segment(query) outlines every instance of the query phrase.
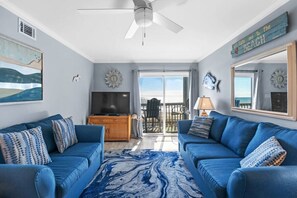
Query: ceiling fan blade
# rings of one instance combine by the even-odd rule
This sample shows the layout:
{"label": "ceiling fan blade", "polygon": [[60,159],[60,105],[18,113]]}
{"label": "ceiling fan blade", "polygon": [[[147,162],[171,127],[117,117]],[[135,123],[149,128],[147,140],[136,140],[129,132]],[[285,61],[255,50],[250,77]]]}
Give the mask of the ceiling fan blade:
{"label": "ceiling fan blade", "polygon": [[135,6],[139,8],[147,7],[151,7],[151,3],[149,1],[145,0],[133,0]]}
{"label": "ceiling fan blade", "polygon": [[134,19],[127,33],[126,34],[125,39],[129,39],[132,38],[138,29],[139,27],[136,23]]}
{"label": "ceiling fan blade", "polygon": [[132,1],[130,0],[108,0],[110,1],[106,1],[106,2],[104,5],[100,6],[97,7],[97,6],[89,8],[87,8],[77,9],[78,12],[82,14],[98,14],[102,13],[106,14],[106,12],[116,12],[114,13],[129,12],[134,11],[134,6]]}
{"label": "ceiling fan blade", "polygon": [[106,12],[110,12],[108,13],[114,12],[119,13],[123,12],[124,13],[128,12],[132,12],[135,10],[132,8],[93,8],[89,9],[77,9],[77,11],[81,14],[106,14]]}
{"label": "ceiling fan blade", "polygon": [[153,18],[153,22],[161,26],[165,27],[170,30],[176,33],[181,32],[179,31],[183,30],[183,27],[177,24],[166,17],[156,12],[154,12]]}
{"label": "ceiling fan blade", "polygon": [[163,9],[172,5],[180,4],[185,2],[185,0],[156,0],[152,2],[151,5],[153,9],[155,12]]}
{"label": "ceiling fan blade", "polygon": [[112,7],[123,8],[128,8],[132,6],[133,5],[131,0],[112,0],[114,1],[109,0],[109,4],[110,2]]}

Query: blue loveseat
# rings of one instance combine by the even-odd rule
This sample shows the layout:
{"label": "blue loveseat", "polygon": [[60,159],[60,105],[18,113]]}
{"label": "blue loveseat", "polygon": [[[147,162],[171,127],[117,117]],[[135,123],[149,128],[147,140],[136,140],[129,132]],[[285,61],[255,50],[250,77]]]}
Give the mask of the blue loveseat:
{"label": "blue loveseat", "polygon": [[73,198],[78,197],[91,180],[103,161],[104,155],[104,129],[102,126],[76,125],[75,129],[78,140],[78,143],[65,150],[62,154],[57,151],[57,148],[54,140],[52,128],[52,120],[62,119],[62,116],[58,114],[44,119],[37,122],[27,123],[16,125],[0,130],[0,133],[16,132],[39,126],[41,126],[44,139],[49,153],[52,160],[52,162],[46,165],[21,165],[5,164],[1,151],[0,152],[0,197],[10,197],[43,198],[66,197]]}
{"label": "blue loveseat", "polygon": [[[290,198],[297,197],[297,130],[290,129],[278,126],[271,123],[257,123],[244,120],[237,117],[228,116],[212,111],[209,115],[215,119],[211,127],[209,139],[206,139],[187,134],[193,120],[183,120],[178,122],[178,131],[179,151],[205,198],[217,197],[215,198],[249,198],[278,198],[283,197]],[[283,147],[287,152],[287,156],[281,166],[275,167],[266,167],[244,168],[240,168],[240,160],[249,154],[263,142],[272,136],[275,136]]]}

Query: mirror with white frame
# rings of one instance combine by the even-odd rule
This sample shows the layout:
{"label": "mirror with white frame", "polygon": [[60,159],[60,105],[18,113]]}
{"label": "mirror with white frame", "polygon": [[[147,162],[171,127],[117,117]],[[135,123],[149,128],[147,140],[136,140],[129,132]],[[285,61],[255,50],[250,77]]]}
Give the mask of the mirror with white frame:
{"label": "mirror with white frame", "polygon": [[296,113],[297,109],[296,100],[296,55],[296,47],[295,43],[290,43],[284,46],[279,47],[231,66],[231,88],[232,86],[231,95],[231,107],[233,111],[237,111],[258,114],[287,119],[296,120]]}

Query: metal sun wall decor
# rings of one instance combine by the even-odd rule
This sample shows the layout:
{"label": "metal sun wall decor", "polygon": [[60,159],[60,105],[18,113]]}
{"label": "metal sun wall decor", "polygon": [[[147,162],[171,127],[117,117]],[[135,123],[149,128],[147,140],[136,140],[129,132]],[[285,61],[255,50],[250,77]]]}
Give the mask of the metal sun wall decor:
{"label": "metal sun wall decor", "polygon": [[105,82],[107,86],[111,88],[115,88],[119,87],[122,83],[123,79],[122,74],[116,69],[112,69],[106,73],[105,76]]}
{"label": "metal sun wall decor", "polygon": [[41,101],[43,98],[43,82],[42,78],[43,64],[43,53],[38,50],[15,41],[4,36],[0,36],[0,104],[11,103],[34,101]]}
{"label": "metal sun wall decor", "polygon": [[217,80],[216,77],[211,74],[211,72],[208,72],[204,77],[202,85],[206,88],[212,90],[217,90],[215,91],[220,92],[219,83],[220,85],[221,80]]}
{"label": "metal sun wall decor", "polygon": [[285,88],[286,88],[287,84],[287,75],[286,71],[280,70],[276,70],[276,72],[275,70],[271,76],[271,80],[270,78],[272,84],[273,84],[275,88],[280,88],[278,89]]}

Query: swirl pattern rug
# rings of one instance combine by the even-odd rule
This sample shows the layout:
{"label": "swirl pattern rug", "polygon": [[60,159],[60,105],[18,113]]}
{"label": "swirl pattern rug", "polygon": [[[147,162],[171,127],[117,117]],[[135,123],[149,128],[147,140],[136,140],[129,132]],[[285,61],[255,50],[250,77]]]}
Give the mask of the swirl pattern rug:
{"label": "swirl pattern rug", "polygon": [[132,198],[136,197],[140,198],[144,197],[155,198],[171,198],[184,197],[182,198],[193,197],[201,198],[203,197],[192,176],[185,166],[183,159],[180,156],[178,152],[167,152],[147,150],[136,151],[126,150],[119,151],[115,151],[105,152],[105,161],[101,166],[93,180],[81,195],[81,198],[112,197],[121,198]]}

